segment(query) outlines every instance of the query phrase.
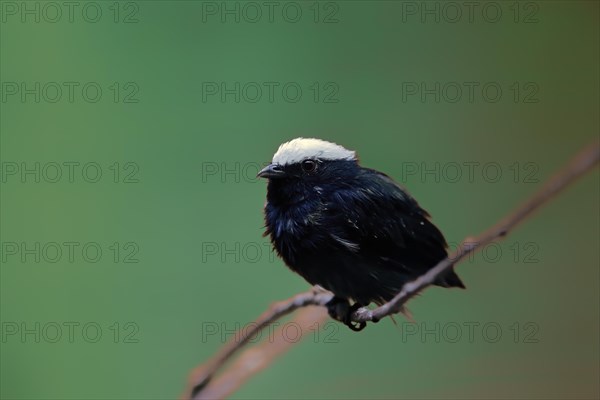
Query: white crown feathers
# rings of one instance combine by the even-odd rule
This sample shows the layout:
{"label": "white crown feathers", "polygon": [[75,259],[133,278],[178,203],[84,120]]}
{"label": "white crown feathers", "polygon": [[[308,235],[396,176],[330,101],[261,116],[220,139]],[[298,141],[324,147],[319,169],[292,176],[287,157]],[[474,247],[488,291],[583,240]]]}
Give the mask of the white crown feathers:
{"label": "white crown feathers", "polygon": [[314,138],[296,138],[279,146],[278,151],[274,154],[272,162],[277,164],[286,165],[297,163],[307,159],[336,160],[356,160],[356,155],[354,151],[351,151],[337,144]]}

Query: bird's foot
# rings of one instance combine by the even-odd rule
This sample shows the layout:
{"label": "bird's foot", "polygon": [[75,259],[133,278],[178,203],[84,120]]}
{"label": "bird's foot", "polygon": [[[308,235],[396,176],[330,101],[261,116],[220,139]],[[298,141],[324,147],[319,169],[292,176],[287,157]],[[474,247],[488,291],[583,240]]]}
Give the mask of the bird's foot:
{"label": "bird's foot", "polygon": [[339,297],[333,297],[326,305],[328,312],[329,316],[335,320],[343,322],[350,308],[350,304],[346,299]]}
{"label": "bird's foot", "polygon": [[348,313],[347,313],[343,322],[352,330],[357,332],[362,330],[366,327],[367,323],[363,321],[364,322],[356,322],[352,321],[352,314],[357,310],[363,307],[360,303],[355,303],[349,308]]}
{"label": "bird's foot", "polygon": [[363,306],[358,303],[352,305],[345,299],[339,297],[335,297],[326,304],[328,310],[328,314],[334,319],[339,321],[343,323],[347,326],[354,331],[360,331],[366,327],[366,322],[352,322],[352,314],[357,310]]}

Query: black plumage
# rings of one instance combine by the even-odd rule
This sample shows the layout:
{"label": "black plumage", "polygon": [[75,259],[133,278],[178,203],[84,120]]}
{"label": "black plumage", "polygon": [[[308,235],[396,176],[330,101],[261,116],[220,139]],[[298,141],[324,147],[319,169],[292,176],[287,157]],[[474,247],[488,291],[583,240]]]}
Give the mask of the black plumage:
{"label": "black plumage", "polygon": [[[312,284],[317,284],[331,291],[339,298],[353,300],[361,306],[373,302],[381,305],[396,295],[405,283],[423,274],[447,256],[446,241],[437,227],[430,222],[429,215],[408,193],[384,173],[361,167],[355,158],[319,158],[320,152],[306,151],[306,157],[283,164],[273,163],[258,175],[269,178],[265,210],[266,232],[277,252],[289,267]],[[464,287],[459,277],[451,269],[435,283],[445,287]]]}

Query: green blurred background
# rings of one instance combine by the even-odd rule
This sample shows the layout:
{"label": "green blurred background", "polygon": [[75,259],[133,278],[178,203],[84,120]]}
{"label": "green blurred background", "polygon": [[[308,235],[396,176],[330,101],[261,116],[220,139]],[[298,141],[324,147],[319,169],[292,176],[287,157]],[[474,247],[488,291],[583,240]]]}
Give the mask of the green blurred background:
{"label": "green blurred background", "polygon": [[[476,2],[472,15],[465,3],[372,1],[274,2],[272,15],[263,3],[178,1],[74,2],[72,15],[63,3],[1,1],[1,40],[1,319],[2,325],[0,394],[3,399],[165,399],[180,396],[190,369],[213,354],[232,330],[251,321],[273,301],[306,289],[308,285],[268,251],[268,240],[261,237],[265,183],[254,179],[257,166],[269,160],[279,144],[297,136],[316,136],[358,150],[363,164],[386,172],[403,183],[432,215],[451,243],[485,229],[532,192],[577,150],[599,135],[599,7],[596,1]],[[330,323],[319,338],[312,334],[234,394],[236,398],[599,398],[599,173],[595,170],[517,229],[509,238],[458,267],[468,291],[430,289],[409,304],[417,325],[385,321],[358,334]]]}

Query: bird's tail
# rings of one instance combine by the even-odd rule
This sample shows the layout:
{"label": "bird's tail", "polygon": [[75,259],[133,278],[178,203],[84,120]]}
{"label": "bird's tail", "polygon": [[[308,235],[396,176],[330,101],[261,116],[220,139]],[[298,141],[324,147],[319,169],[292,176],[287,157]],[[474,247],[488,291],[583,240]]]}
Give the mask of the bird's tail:
{"label": "bird's tail", "polygon": [[464,284],[460,278],[455,272],[452,266],[447,272],[443,274],[436,280],[435,284],[439,286],[446,287],[456,287],[464,289],[466,288]]}

